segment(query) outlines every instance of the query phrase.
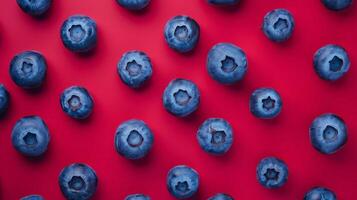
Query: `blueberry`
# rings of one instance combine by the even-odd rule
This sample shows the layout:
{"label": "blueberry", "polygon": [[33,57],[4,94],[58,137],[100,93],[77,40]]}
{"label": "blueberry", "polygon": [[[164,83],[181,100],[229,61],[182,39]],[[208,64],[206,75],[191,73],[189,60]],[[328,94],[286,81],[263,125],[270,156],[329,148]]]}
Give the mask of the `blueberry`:
{"label": "blueberry", "polygon": [[20,8],[26,13],[33,16],[40,16],[46,13],[50,7],[52,2],[52,0],[16,0],[17,3]]}
{"label": "blueberry", "polygon": [[30,196],[26,196],[20,199],[21,200],[44,200],[44,198],[42,196],[38,195],[28,195]]}
{"label": "blueberry", "polygon": [[262,159],[258,165],[256,171],[256,176],[259,183],[263,186],[269,189],[282,187],[287,181],[288,177],[288,168],[286,164],[281,160],[274,157],[267,157],[263,159]]}
{"label": "blueberry", "polygon": [[342,119],[334,114],[324,114],[319,116],[315,119],[310,127],[310,139],[312,144],[315,149],[322,153],[327,154],[332,154],[342,148],[347,141],[347,127]]}
{"label": "blueberry", "polygon": [[148,6],[150,2],[150,0],[117,0],[118,4],[127,9],[132,10],[141,10]]}
{"label": "blueberry", "polygon": [[268,119],[276,117],[281,111],[282,107],[282,101],[280,96],[277,91],[271,88],[259,88],[253,92],[250,98],[250,110],[253,115],[259,118],[263,118]]}
{"label": "blueberry", "polygon": [[139,159],[144,157],[151,150],[153,143],[154,137],[150,129],[143,121],[139,120],[130,120],[123,123],[117,128],[115,136],[115,147],[118,153],[128,159]]}
{"label": "blueberry", "polygon": [[187,166],[182,165],[172,168],[169,172],[167,178],[167,186],[168,190],[175,198],[180,199],[186,199],[192,197],[198,191],[199,183],[199,176],[197,172],[193,169]]}
{"label": "blueberry", "polygon": [[96,46],[97,40],[97,31],[96,22],[88,16],[77,15],[73,15],[68,18],[63,24],[61,28],[61,38],[63,43],[66,48],[74,52],[78,52],[82,53],[87,52],[91,50]]}
{"label": "blueberry", "polygon": [[130,87],[134,88],[138,88],[142,86],[147,80],[151,78],[152,74],[152,65],[150,59],[144,52],[138,51],[129,51],[124,54],[121,58],[117,66],[117,70],[120,77],[123,82]]}
{"label": "blueberry", "polygon": [[7,110],[9,105],[10,97],[9,93],[3,84],[0,84],[0,118]]}
{"label": "blueberry", "polygon": [[238,3],[239,3],[240,0],[208,0],[209,3],[216,5],[234,5]]}
{"label": "blueberry", "polygon": [[337,198],[334,192],[329,189],[321,187],[317,187],[313,188],[305,194],[304,199],[305,200],[336,200]]}
{"label": "blueberry", "polygon": [[184,117],[189,115],[195,111],[198,108],[200,100],[200,93],[198,87],[192,82],[188,80],[182,79],[173,79],[166,88],[163,95],[163,103],[166,110],[172,114],[180,117]]}
{"label": "blueberry", "polygon": [[127,200],[148,200],[152,199],[150,197],[143,194],[131,194],[133,195],[129,195],[124,199]]}
{"label": "blueberry", "polygon": [[10,75],[15,84],[23,88],[28,89],[34,89],[40,87],[44,81],[46,74],[47,69],[47,65],[45,59],[40,52],[32,51],[25,51],[13,56],[15,57],[11,60],[10,67]]}
{"label": "blueberry", "polygon": [[220,118],[209,118],[201,125],[197,133],[197,139],[202,149],[207,152],[216,155],[221,155],[227,152],[230,148],[233,142],[233,132],[232,128],[229,123],[225,120]]}
{"label": "blueberry", "polygon": [[233,197],[232,197],[229,195],[221,193],[219,193],[209,198],[208,200],[234,200]]}
{"label": "blueberry", "polygon": [[231,84],[235,83],[239,81],[243,78],[246,73],[248,65],[246,55],[242,49],[232,44],[228,43],[220,43],[216,45],[209,51],[207,59],[207,68],[208,72],[212,78],[221,83],[226,84]]}
{"label": "blueberry", "polygon": [[293,32],[295,24],[293,17],[289,11],[284,9],[276,9],[269,12],[265,15],[263,25],[262,27],[263,31],[267,37],[271,40],[275,42],[281,42],[285,41],[290,38]]}
{"label": "blueberry", "polygon": [[59,176],[59,185],[62,192],[66,199],[71,200],[87,200],[91,198],[94,194],[96,192],[98,179],[96,174],[94,170],[89,166],[85,164],[79,163],[73,163],[62,170]]}
{"label": "blueberry", "polygon": [[164,33],[165,39],[169,46],[173,49],[179,52],[183,53],[188,52],[194,49],[198,42],[200,34],[200,28],[197,22],[193,19],[187,16],[181,16],[181,15],[173,18],[168,21],[165,27]]}
{"label": "blueberry", "polygon": [[353,0],[321,0],[321,1],[324,5],[327,8],[331,10],[338,11],[343,10],[347,8],[352,4]]}
{"label": "blueberry", "polygon": [[63,111],[70,116],[77,119],[84,119],[88,117],[92,112],[94,104],[93,99],[89,93],[85,88],[78,86],[72,86],[68,88],[64,90],[64,91],[61,95],[60,100],[61,106]]}
{"label": "blueberry", "polygon": [[321,78],[325,80],[333,81],[337,80],[343,76],[347,73],[350,67],[350,60],[347,53],[344,48],[341,47],[336,45],[331,45],[331,44],[325,46],[321,48],[315,53],[313,61],[315,71],[319,76]]}
{"label": "blueberry", "polygon": [[40,156],[46,152],[48,145],[50,141],[50,136],[48,128],[44,121],[40,117],[36,116],[28,116],[22,118],[18,120],[13,128],[11,136],[13,147],[19,152],[24,155],[34,157]]}

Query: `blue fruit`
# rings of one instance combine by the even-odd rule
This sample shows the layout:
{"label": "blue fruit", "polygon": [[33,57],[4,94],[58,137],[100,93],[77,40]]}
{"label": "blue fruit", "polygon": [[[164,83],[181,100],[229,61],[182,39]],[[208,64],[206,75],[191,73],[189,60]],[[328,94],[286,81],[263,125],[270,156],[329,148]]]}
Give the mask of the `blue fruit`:
{"label": "blue fruit", "polygon": [[192,82],[188,80],[182,79],[173,79],[166,88],[163,95],[163,103],[166,110],[172,114],[176,116],[183,117],[190,115],[192,113],[198,108],[200,100],[200,93],[198,87]]}
{"label": "blue fruit", "polygon": [[50,8],[52,1],[53,0],[16,0],[17,3],[22,10],[30,15],[35,16],[40,16],[46,13],[49,8]]}
{"label": "blue fruit", "polygon": [[127,51],[121,58],[117,66],[117,71],[121,79],[124,83],[130,87],[134,88],[138,88],[142,86],[152,75],[152,65],[150,59],[144,52],[138,51]]}
{"label": "blue fruit", "polygon": [[28,195],[30,196],[26,196],[20,199],[21,200],[44,200],[44,198],[42,196],[38,195]]}
{"label": "blue fruit", "polygon": [[250,110],[253,115],[259,118],[263,118],[268,119],[276,117],[280,112],[282,108],[282,101],[280,96],[278,92],[271,88],[259,88],[253,92],[250,98]]}
{"label": "blue fruit", "polygon": [[36,116],[28,116],[22,118],[18,120],[13,128],[11,136],[13,147],[19,152],[24,155],[34,157],[40,156],[46,152],[48,145],[50,141],[50,136],[48,128],[44,121],[40,117]]}
{"label": "blue fruit", "polygon": [[256,171],[256,176],[259,183],[263,186],[269,189],[282,187],[287,181],[288,175],[288,168],[286,164],[281,160],[274,157],[267,157],[263,159],[262,159],[258,165]]}
{"label": "blue fruit", "polygon": [[343,76],[347,73],[350,67],[350,60],[348,55],[344,48],[341,47],[336,45],[331,45],[331,44],[325,46],[321,48],[315,53],[313,61],[315,71],[319,76],[321,78],[325,80],[333,81],[337,80]]}
{"label": "blue fruit", "polygon": [[331,10],[338,11],[343,10],[347,8],[352,4],[353,0],[321,0],[321,1],[325,6],[327,8]]}
{"label": "blue fruit", "polygon": [[42,84],[45,78],[47,69],[47,65],[45,59],[40,52],[32,51],[24,51],[19,54],[15,55],[15,57],[11,60],[9,72],[11,77],[15,84],[21,87],[26,89],[30,89],[39,88]]}
{"label": "blue fruit", "polygon": [[123,123],[117,128],[115,136],[115,147],[118,153],[123,156],[129,159],[139,159],[144,157],[151,150],[153,143],[154,137],[150,129],[143,121],[139,120],[130,120]]}
{"label": "blue fruit", "polygon": [[289,11],[284,9],[276,9],[269,12],[265,15],[263,24],[262,28],[265,35],[271,40],[275,42],[281,42],[285,41],[290,38],[293,32],[295,24],[293,17]]}
{"label": "blue fruit", "polygon": [[61,30],[61,38],[63,43],[66,48],[74,52],[79,52],[83,53],[92,50],[96,46],[97,40],[97,29],[96,22],[88,16],[77,15],[73,15],[68,18],[62,25]]}
{"label": "blue fruit", "polygon": [[78,86],[72,86],[66,89],[65,89],[63,93],[61,94],[60,101],[62,109],[65,113],[71,117],[78,119],[84,119],[88,117],[92,112],[94,104],[93,99],[89,93],[85,88]]}
{"label": "blue fruit", "polygon": [[316,187],[314,188],[313,188],[305,194],[304,199],[305,200],[337,200],[337,198],[333,191],[332,191],[329,189],[321,187]]}
{"label": "blue fruit", "polygon": [[7,110],[9,105],[10,97],[9,93],[3,84],[0,84],[0,118]]}
{"label": "blue fruit", "polygon": [[197,172],[193,169],[189,167],[182,165],[172,168],[169,172],[167,178],[167,186],[168,190],[175,198],[182,199],[186,199],[192,197],[198,191],[199,183],[199,176]]}
{"label": "blue fruit", "polygon": [[117,0],[118,4],[122,6],[127,9],[132,10],[141,10],[148,6],[150,2],[150,0]]}
{"label": "blue fruit", "polygon": [[231,84],[235,83],[239,81],[243,78],[246,73],[248,65],[246,55],[242,49],[232,44],[228,43],[220,43],[216,45],[209,51],[207,59],[207,68],[208,72],[212,78],[221,83],[226,84]]}
{"label": "blue fruit", "polygon": [[127,200],[148,200],[152,199],[150,197],[143,194],[131,194],[133,195],[129,195],[124,199]]}
{"label": "blue fruit", "polygon": [[208,0],[209,3],[216,5],[234,5],[238,3],[239,3],[240,0]]}
{"label": "blue fruit", "polygon": [[232,197],[229,195],[221,193],[219,193],[209,198],[208,200],[234,200],[233,197]]}
{"label": "blue fruit", "polygon": [[233,142],[233,132],[232,128],[229,123],[225,120],[220,118],[209,118],[201,125],[197,133],[197,139],[202,149],[207,152],[213,154],[217,155],[221,155],[227,152],[230,148]]}
{"label": "blue fruit", "polygon": [[200,28],[197,22],[193,19],[187,16],[176,16],[168,21],[165,27],[164,33],[165,39],[169,46],[173,49],[181,53],[188,52],[194,49],[198,42],[200,34]]}
{"label": "blue fruit", "polygon": [[347,126],[341,118],[336,115],[332,114],[323,114],[316,118],[315,119],[310,127],[310,139],[312,144],[315,149],[322,153],[326,154],[330,154],[334,153],[343,147],[347,141]]}

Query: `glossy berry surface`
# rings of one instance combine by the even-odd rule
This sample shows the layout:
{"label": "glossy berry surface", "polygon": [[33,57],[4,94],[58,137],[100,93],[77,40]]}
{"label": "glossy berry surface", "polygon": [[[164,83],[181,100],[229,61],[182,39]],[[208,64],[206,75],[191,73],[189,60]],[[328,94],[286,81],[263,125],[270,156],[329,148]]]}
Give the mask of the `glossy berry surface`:
{"label": "glossy berry surface", "polygon": [[264,34],[271,40],[275,42],[282,42],[288,40],[291,36],[294,30],[295,24],[295,23],[294,19],[292,15],[288,10],[284,9],[276,9],[269,12],[265,15],[262,27]]}
{"label": "glossy berry surface", "polygon": [[186,199],[191,197],[195,195],[198,190],[199,184],[199,176],[197,172],[193,169],[187,166],[181,165],[177,166],[176,166],[170,170],[167,176],[167,186],[168,190],[171,194],[173,196],[178,199]]}
{"label": "glossy berry surface", "polygon": [[241,1],[239,0],[208,0],[209,3],[216,5],[235,5],[239,3]]}
{"label": "glossy berry surface", "polygon": [[230,196],[230,195],[222,193],[219,193],[209,198],[208,200],[234,200],[233,197]]}
{"label": "glossy berry surface", "polygon": [[259,88],[254,91],[251,95],[250,100],[250,110],[252,114],[256,117],[266,119],[274,118],[275,117],[281,112],[282,106],[282,101],[280,96],[278,92],[275,90],[271,88]]}
{"label": "glossy berry surface", "polygon": [[327,8],[334,11],[340,11],[348,8],[353,2],[353,0],[321,0],[321,1],[324,5]]}
{"label": "glossy berry surface", "polygon": [[124,199],[127,200],[148,200],[152,199],[150,197],[143,194],[131,194],[133,195],[129,195]]}
{"label": "glossy berry surface", "polygon": [[304,200],[337,200],[337,198],[334,192],[327,188],[321,187],[317,187],[313,188],[306,193],[304,197]]}
{"label": "glossy berry surface", "polygon": [[150,0],[117,0],[118,4],[123,7],[130,10],[135,10],[135,11],[144,9],[144,8],[148,6],[150,2]]}
{"label": "glossy berry surface", "polygon": [[73,118],[78,119],[83,119],[88,118],[90,114],[91,114],[93,109],[94,103],[93,99],[89,93],[84,87],[78,86],[71,86],[63,91],[60,98],[60,101],[62,109],[66,114]]}
{"label": "glossy berry surface", "polygon": [[266,188],[271,189],[282,187],[287,181],[288,177],[288,168],[286,164],[281,160],[277,158],[273,157],[266,157],[260,161],[256,169],[256,176],[259,183]]}
{"label": "glossy berry surface", "polygon": [[20,8],[26,13],[33,16],[39,16],[43,15],[47,12],[50,7],[52,3],[52,0],[16,0],[17,3]]}
{"label": "glossy berry surface", "polygon": [[3,114],[4,115],[8,108],[10,99],[10,95],[9,93],[3,84],[0,84],[0,118]]}
{"label": "glossy berry surface", "polygon": [[38,195],[29,195],[24,197],[23,197],[19,200],[44,200],[44,198],[42,196]]}

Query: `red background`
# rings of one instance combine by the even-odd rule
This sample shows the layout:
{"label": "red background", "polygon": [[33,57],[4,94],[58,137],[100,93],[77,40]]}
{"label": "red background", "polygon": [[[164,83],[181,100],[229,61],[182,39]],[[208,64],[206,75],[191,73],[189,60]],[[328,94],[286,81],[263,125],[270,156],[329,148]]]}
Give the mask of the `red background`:
{"label": "red background", "polygon": [[[156,199],[173,199],[166,190],[166,174],[171,167],[180,164],[185,164],[195,168],[200,174],[201,185],[196,199],[205,199],[217,192],[225,192],[240,200],[301,200],[305,192],[314,186],[320,185],[333,189],[340,200],[356,199],[357,193],[357,146],[356,100],[357,96],[357,71],[354,65],[357,61],[357,4],[342,12],[329,11],[317,0],[243,0],[237,8],[223,9],[208,4],[203,0],[153,0],[148,9],[141,13],[132,13],[118,6],[114,0],[76,0],[68,1],[54,0],[51,10],[44,19],[35,19],[22,12],[14,0],[2,0],[0,8],[0,82],[5,84],[11,94],[11,106],[6,116],[0,120],[0,199],[13,200],[29,194],[38,193],[49,199],[63,199],[57,180],[62,168],[73,162],[85,162],[95,169],[99,178],[98,189],[94,199],[122,199],[130,193],[145,193]],[[205,66],[206,55],[211,47],[218,42],[231,42],[241,47],[247,53],[249,64],[248,73],[243,81],[233,86],[220,85],[208,76]],[[42,159],[32,160],[22,156],[13,149],[10,138],[12,127],[18,119],[27,115],[40,115],[50,128],[51,140],[48,151]],[[132,118],[138,118],[147,122],[154,132],[155,140],[152,151],[146,159],[136,162],[126,160],[115,152],[113,144],[114,133],[119,123]],[[347,123],[349,130],[348,143],[342,151],[330,156],[322,155],[312,148],[308,135],[308,128],[315,117],[326,112],[332,112],[341,116]],[[41,51],[48,61],[48,73],[43,89],[38,92],[28,92],[18,87],[11,81],[8,71],[10,59],[18,52],[32,49]],[[59,35],[59,30],[63,21],[72,14],[85,14],[95,19],[98,25],[98,46],[95,52],[87,56],[76,55],[63,47]],[[179,77],[193,80],[200,88],[202,97],[199,109],[193,116],[185,119],[177,118],[167,113],[162,105],[161,94],[170,80]],[[235,132],[235,141],[230,151],[222,157],[216,157],[206,154],[197,143],[195,134],[200,124],[208,117],[223,117],[231,123]],[[163,27],[168,19],[179,14],[186,14],[197,20],[201,28],[201,38],[193,54],[183,55],[175,52],[168,47],[163,38]],[[318,78],[312,67],[312,56],[318,48],[329,43],[342,45],[349,53],[352,64],[349,72],[344,78],[334,83],[329,83]],[[130,89],[121,82],[116,72],[117,61],[124,52],[133,49],[143,50],[152,58],[154,72],[152,79],[146,87],[140,90]],[[87,87],[95,100],[94,112],[88,120],[78,121],[66,116],[60,108],[59,95],[67,86],[80,85]],[[259,28],[266,12],[279,7],[289,9],[294,16],[296,25],[292,38],[284,44],[277,44],[268,40]],[[280,93],[284,103],[281,115],[273,120],[258,120],[249,111],[249,96],[254,89],[262,86],[275,87]],[[272,155],[283,159],[289,166],[289,180],[282,189],[268,190],[259,185],[255,177],[255,168],[261,158]]]}

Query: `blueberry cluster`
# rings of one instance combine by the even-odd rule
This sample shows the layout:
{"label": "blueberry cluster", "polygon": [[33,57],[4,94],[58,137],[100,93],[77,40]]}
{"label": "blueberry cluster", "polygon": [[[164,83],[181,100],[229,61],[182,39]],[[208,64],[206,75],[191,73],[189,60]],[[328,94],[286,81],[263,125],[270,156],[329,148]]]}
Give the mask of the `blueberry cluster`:
{"label": "blueberry cluster", "polygon": [[[220,43],[213,46],[208,54],[206,67],[209,75],[216,81],[225,85],[237,83],[244,78],[248,68],[248,59],[244,50],[232,43]],[[12,143],[15,149],[24,156],[35,157],[42,156],[46,151],[50,142],[50,132],[44,120],[38,116],[25,116],[17,121],[13,128],[11,136]],[[153,145],[154,136],[148,125],[142,120],[132,119],[119,125],[115,133],[114,145],[119,155],[131,160],[141,159],[149,153]],[[312,122],[309,132],[312,145],[315,149],[324,154],[331,154],[341,149],[347,141],[347,127],[342,118],[332,113],[328,113],[319,116]],[[65,198],[71,200],[86,200],[91,198],[97,190],[98,179],[95,171],[89,166],[83,163],[74,163],[61,170],[58,180],[60,188]],[[9,72],[14,83],[18,86],[27,90],[39,89],[45,81],[47,66],[45,58],[40,52],[29,50],[18,54],[11,60]],[[92,51],[97,45],[97,23],[88,16],[80,15],[73,15],[64,21],[60,30],[60,36],[65,47],[74,53],[86,53]],[[163,92],[162,100],[164,108],[171,114],[178,117],[185,117],[190,115],[198,109],[201,96],[198,86],[192,81],[180,78],[171,81]],[[227,120],[220,118],[209,118],[199,127],[196,135],[199,146],[207,153],[217,156],[225,154],[233,145],[234,133],[233,128]],[[189,53],[198,45],[200,34],[200,26],[195,20],[188,16],[178,15],[169,20],[166,24],[164,30],[164,38],[170,48],[180,53]],[[350,68],[350,59],[345,49],[337,45],[328,44],[317,51],[313,58],[313,66],[318,76],[324,80],[335,81],[344,76]],[[151,77],[153,73],[151,60],[145,52],[134,50],[124,53],[117,65],[117,71],[120,78],[127,86],[135,89],[143,86]],[[166,185],[169,193],[178,199],[185,199],[193,197],[197,192],[200,184],[199,173],[192,168],[184,165],[174,166],[168,173]],[[82,120],[88,118],[92,113],[94,101],[88,90],[81,86],[71,86],[64,90],[60,97],[60,104],[64,113],[75,119]],[[295,27],[295,22],[291,13],[285,9],[276,9],[267,13],[263,18],[262,30],[268,39],[274,42],[283,42],[291,38]],[[267,87],[257,88],[251,95],[249,105],[252,115],[261,119],[271,119],[277,117],[281,111],[283,103],[280,95],[275,89]],[[288,168],[285,162],[275,157],[265,157],[258,164],[256,170],[256,176],[259,183],[269,189],[282,187],[288,181]],[[44,15],[51,6],[52,0],[17,0],[19,7],[27,14],[38,17]],[[309,200],[323,199],[330,200],[338,199],[332,190],[317,186],[306,193],[304,199]],[[151,0],[116,0],[119,5],[129,10],[138,11],[146,8]],[[328,9],[337,11],[345,9],[352,4],[352,0],[320,0]],[[4,85],[0,84],[0,115],[3,116],[9,107],[10,95]],[[240,0],[207,0],[211,5],[230,6],[238,4]],[[209,198],[209,200],[234,200],[229,194],[219,193]],[[127,195],[126,200],[150,200],[149,196],[142,194]],[[41,195],[28,195],[21,200],[42,200]]]}

